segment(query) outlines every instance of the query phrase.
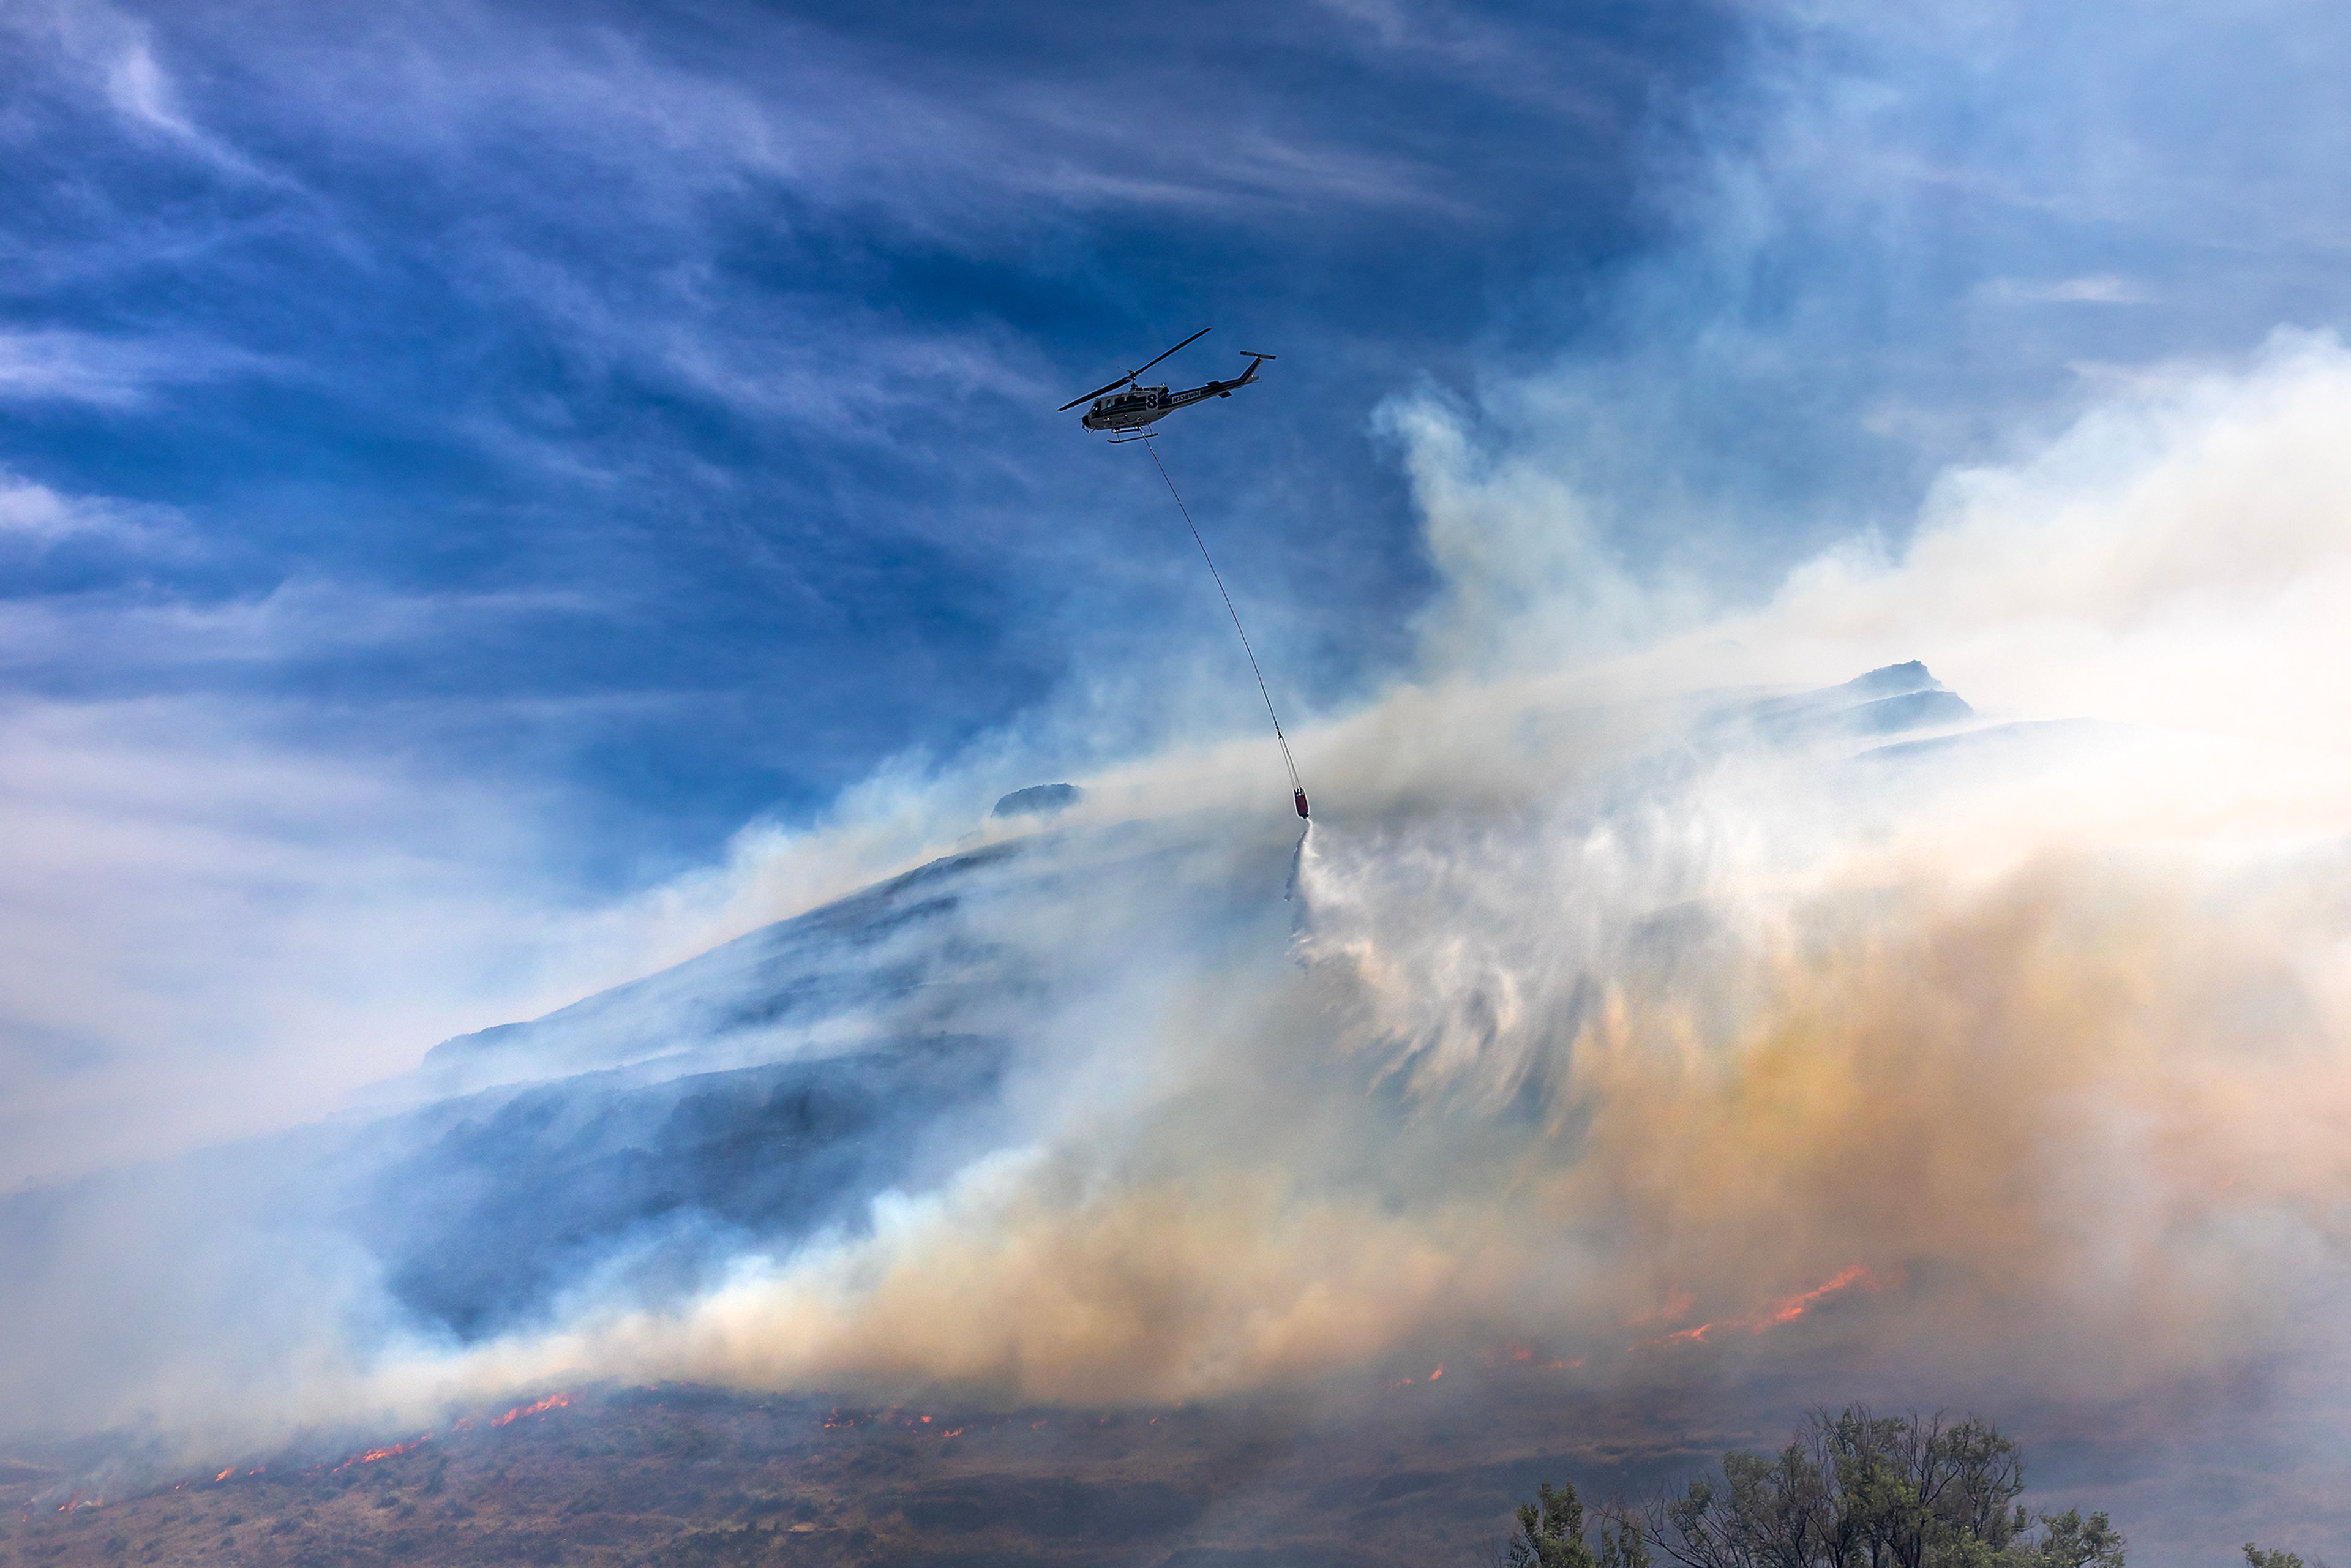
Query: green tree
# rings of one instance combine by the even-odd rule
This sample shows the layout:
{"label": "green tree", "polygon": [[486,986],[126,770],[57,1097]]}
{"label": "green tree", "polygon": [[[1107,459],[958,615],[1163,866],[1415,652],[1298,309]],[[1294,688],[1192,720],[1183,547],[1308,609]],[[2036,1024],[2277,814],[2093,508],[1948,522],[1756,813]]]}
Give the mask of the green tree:
{"label": "green tree", "polygon": [[1652,1568],[1646,1542],[1629,1521],[1602,1521],[1596,1550],[1587,1539],[1587,1511],[1572,1483],[1556,1489],[1547,1481],[1540,1483],[1536,1499],[1519,1507],[1516,1515],[1520,1531],[1507,1542],[1501,1558],[1507,1568]]}
{"label": "green tree", "polygon": [[2280,1549],[2259,1549],[2253,1542],[2243,1543],[2242,1552],[2249,1568],[2304,1568],[2304,1559],[2298,1554]]}
{"label": "green tree", "polygon": [[1807,1423],[1814,1446],[1826,1458],[1827,1481],[1848,1522],[1844,1533],[1865,1548],[1865,1561],[1884,1568],[1924,1568],[1932,1562],[1997,1558],[2029,1527],[2029,1520],[2011,1506],[2023,1486],[2021,1457],[2014,1443],[1973,1416],[1949,1427],[1938,1416],[1873,1416],[1865,1408],[1852,1407],[1834,1416],[1818,1411]]}
{"label": "green tree", "polygon": [[[1647,1568],[1652,1551],[1669,1568],[2124,1568],[2125,1539],[2104,1513],[2034,1515],[2016,1501],[2025,1487],[2021,1450],[1991,1424],[1971,1416],[1953,1423],[1939,1416],[1882,1416],[1855,1406],[1813,1412],[1775,1458],[1743,1450],[1726,1455],[1719,1470],[1640,1508],[1608,1510],[1597,1568]],[[1593,1553],[1583,1543],[1584,1511],[1573,1493],[1546,1490],[1538,1502],[1519,1511],[1522,1533],[1510,1568],[1594,1568]],[[1534,1543],[1543,1530],[1572,1535],[1582,1556],[1552,1558]],[[2304,1568],[2298,1562],[2250,1558],[2247,1568]],[[1562,1495],[1573,1510],[1572,1522],[1552,1505]]]}
{"label": "green tree", "polygon": [[1537,1499],[1520,1505],[1516,1512],[1520,1532],[1510,1540],[1506,1555],[1507,1568],[1598,1568],[1595,1554],[1584,1540],[1586,1511],[1572,1482],[1558,1490],[1546,1480],[1539,1484]]}
{"label": "green tree", "polygon": [[2043,1535],[2036,1550],[2044,1568],[2124,1568],[2126,1538],[2110,1525],[2108,1515],[2102,1511],[2085,1517],[2077,1508],[2043,1517]]}

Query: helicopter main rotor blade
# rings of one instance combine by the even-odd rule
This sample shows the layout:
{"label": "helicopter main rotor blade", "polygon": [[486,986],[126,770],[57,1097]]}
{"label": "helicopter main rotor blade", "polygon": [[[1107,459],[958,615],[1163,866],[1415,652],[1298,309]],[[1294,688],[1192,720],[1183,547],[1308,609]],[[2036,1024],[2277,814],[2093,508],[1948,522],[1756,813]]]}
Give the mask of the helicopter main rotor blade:
{"label": "helicopter main rotor blade", "polygon": [[1092,392],[1082,394],[1055,412],[1065,413],[1080,404],[1125,384],[1133,379],[1131,375],[1122,377]]}
{"label": "helicopter main rotor blade", "polygon": [[1213,328],[1201,329],[1129,374],[1131,380],[1174,354],[1213,329]]}
{"label": "helicopter main rotor blade", "polygon": [[1066,412],[1082,402],[1134,381],[1144,372],[1214,329],[1201,329],[1151,361],[1101,388],[1072,400],[1055,412]]}

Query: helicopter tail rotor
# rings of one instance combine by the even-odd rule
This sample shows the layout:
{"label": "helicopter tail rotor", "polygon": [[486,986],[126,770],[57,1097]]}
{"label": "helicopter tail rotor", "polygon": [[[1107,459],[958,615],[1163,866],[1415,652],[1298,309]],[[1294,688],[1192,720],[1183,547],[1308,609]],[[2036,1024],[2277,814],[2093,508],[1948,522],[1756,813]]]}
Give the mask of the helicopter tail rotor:
{"label": "helicopter tail rotor", "polygon": [[[1242,354],[1252,361],[1238,379],[1228,383],[1217,383],[1221,386],[1237,386],[1249,384],[1258,379],[1261,362],[1275,360],[1277,356],[1249,350],[1241,350]],[[1227,392],[1219,395],[1230,395]]]}

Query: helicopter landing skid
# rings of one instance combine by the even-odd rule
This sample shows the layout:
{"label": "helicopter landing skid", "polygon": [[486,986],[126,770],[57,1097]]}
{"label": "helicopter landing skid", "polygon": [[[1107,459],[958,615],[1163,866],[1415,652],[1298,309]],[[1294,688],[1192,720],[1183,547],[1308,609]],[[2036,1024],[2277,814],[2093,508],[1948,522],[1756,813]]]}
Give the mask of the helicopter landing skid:
{"label": "helicopter landing skid", "polygon": [[1109,444],[1122,444],[1138,441],[1149,441],[1158,433],[1147,428],[1136,428],[1130,430],[1112,433],[1107,438]]}

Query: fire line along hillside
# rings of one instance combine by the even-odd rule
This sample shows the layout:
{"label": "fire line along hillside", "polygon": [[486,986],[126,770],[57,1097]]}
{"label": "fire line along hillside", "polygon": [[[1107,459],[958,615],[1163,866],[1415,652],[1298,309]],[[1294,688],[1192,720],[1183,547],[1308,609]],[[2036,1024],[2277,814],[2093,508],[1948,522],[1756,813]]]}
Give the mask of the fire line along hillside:
{"label": "fire line along hillside", "polygon": [[[256,1217],[357,1254],[402,1330],[455,1352],[564,1329],[585,1302],[664,1312],[722,1284],[744,1257],[788,1258],[808,1238],[869,1235],[878,1196],[935,1192],[977,1158],[1031,1136],[1019,1090],[1054,1071],[1056,1040],[1040,1023],[1155,953],[1245,950],[1282,967],[1301,909],[1283,898],[1293,827],[1270,811],[1238,831],[1219,816],[1103,822],[1072,791],[1008,796],[999,841],[946,858],[553,1013],[444,1041],[375,1112],[110,1178],[109,1203],[202,1192],[208,1211]],[[1205,1405],[1029,1409],[842,1387],[774,1396],[581,1377],[412,1427],[330,1433],[188,1470],[122,1434],[0,1449],[13,1553],[25,1561],[152,1561],[323,1562],[634,1561],[1127,1561],[1228,1568],[1280,1542],[1295,1562],[1425,1562],[1499,1515],[1569,1455],[1579,1476],[1659,1477],[1734,1435],[1697,1427],[1656,1448],[1653,1412],[1611,1406],[1569,1356],[1488,1346],[1448,1366],[1346,1368],[1310,1404],[1268,1394]],[[1993,766],[2038,744],[2029,727],[1987,726],[1915,663],[1805,694],[1709,697],[1643,769],[1704,769],[1711,758],[1766,748],[1895,797],[1912,788],[1916,764],[1959,750]],[[10,1257],[41,1270],[91,1187],[0,1198]],[[1356,1083],[1349,1100],[1398,1139],[1414,1136],[1410,1109]],[[1662,945],[1698,939],[1668,920],[1639,936]]]}

